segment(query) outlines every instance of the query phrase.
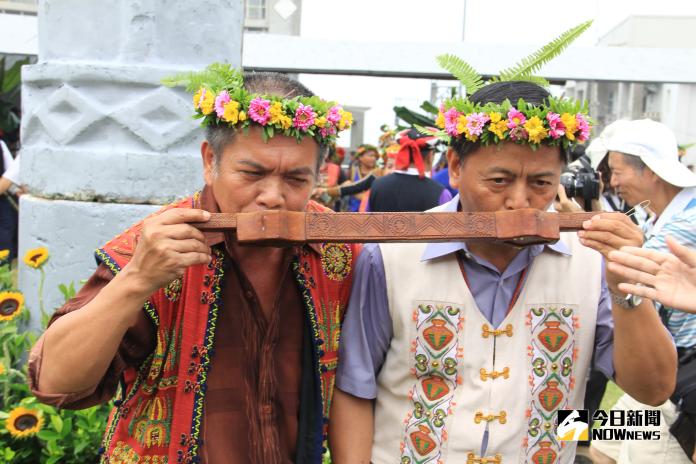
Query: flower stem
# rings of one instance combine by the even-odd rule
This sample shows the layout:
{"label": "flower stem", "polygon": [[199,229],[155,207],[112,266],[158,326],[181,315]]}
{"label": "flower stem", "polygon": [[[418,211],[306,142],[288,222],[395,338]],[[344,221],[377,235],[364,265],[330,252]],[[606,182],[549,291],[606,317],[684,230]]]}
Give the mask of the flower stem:
{"label": "flower stem", "polygon": [[42,266],[40,269],[41,275],[38,292],[39,294],[39,302],[42,319],[45,318],[46,314],[44,307],[43,296],[43,289],[45,278],[45,272]]}

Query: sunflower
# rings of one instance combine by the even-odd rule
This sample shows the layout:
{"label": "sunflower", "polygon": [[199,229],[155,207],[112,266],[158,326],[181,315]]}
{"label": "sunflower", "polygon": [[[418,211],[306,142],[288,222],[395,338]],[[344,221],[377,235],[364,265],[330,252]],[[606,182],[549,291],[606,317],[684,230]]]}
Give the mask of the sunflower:
{"label": "sunflower", "polygon": [[27,251],[24,256],[24,260],[25,264],[33,268],[40,268],[45,262],[48,258],[49,254],[47,249],[44,247],[38,247]]}
{"label": "sunflower", "polygon": [[24,305],[24,297],[21,292],[5,291],[0,293],[0,321],[10,321],[19,315]]}
{"label": "sunflower", "polygon": [[5,425],[7,429],[14,438],[25,438],[34,435],[40,431],[44,423],[44,419],[40,411],[28,409],[21,407],[17,407],[10,412]]}
{"label": "sunflower", "polygon": [[9,256],[10,250],[8,249],[2,249],[4,250],[0,250],[0,262],[2,262],[6,260]]}

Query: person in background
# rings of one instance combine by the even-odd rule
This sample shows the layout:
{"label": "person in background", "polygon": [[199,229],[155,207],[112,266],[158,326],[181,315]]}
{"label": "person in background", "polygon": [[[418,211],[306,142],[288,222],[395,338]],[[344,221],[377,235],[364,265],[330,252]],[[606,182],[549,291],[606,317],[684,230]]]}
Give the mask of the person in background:
{"label": "person in background", "polygon": [[0,250],[9,250],[9,254],[7,258],[10,262],[17,257],[18,243],[18,198],[23,192],[19,175],[20,167],[20,156],[13,157],[8,146],[0,138],[0,174]]}
{"label": "person in background", "polygon": [[[693,224],[696,219],[696,175],[687,169],[678,159],[676,135],[666,125],[647,119],[623,122],[606,141],[607,157],[611,175],[610,184],[627,204],[636,205],[646,200],[650,201],[649,209],[653,214],[644,225],[645,241],[642,246],[646,250],[669,251],[666,240],[667,235],[690,247],[696,246],[696,229]],[[678,411],[675,402],[696,403],[696,397],[689,400],[673,397],[657,407],[664,419],[659,441],[593,441],[591,447],[592,458],[599,463],[618,462],[645,463],[664,462],[689,463],[694,450],[686,450],[669,430],[675,423],[686,424],[678,418],[689,411]],[[673,337],[680,360],[680,371],[686,364],[686,356],[696,348],[696,315],[688,313],[656,303],[661,319]],[[648,409],[648,405],[626,393],[613,408],[617,410]],[[687,433],[696,438],[696,428]],[[696,414],[696,404],[691,404],[694,410]],[[678,381],[676,388],[681,389]]]}
{"label": "person in background", "polygon": [[414,128],[400,132],[397,137],[400,148],[396,156],[395,168],[394,172],[378,179],[372,184],[367,210],[373,212],[406,212],[423,211],[445,203],[452,199],[450,192],[443,186],[428,176],[431,171],[434,148],[439,141],[436,136],[423,134]]}
{"label": "person in background", "polygon": [[[356,183],[369,176],[377,166],[377,161],[379,157],[378,149],[374,146],[369,144],[364,144],[359,146],[355,154],[353,163],[351,167],[347,182]],[[350,196],[348,202],[348,212],[356,212],[360,211],[362,200],[366,195],[364,191]]]}
{"label": "person in background", "polygon": [[665,306],[696,314],[696,251],[678,243],[674,238],[668,236],[665,241],[671,253],[667,253],[636,247],[624,247],[609,254],[609,268],[626,279],[626,282],[619,284],[620,289],[625,292],[654,300]]}

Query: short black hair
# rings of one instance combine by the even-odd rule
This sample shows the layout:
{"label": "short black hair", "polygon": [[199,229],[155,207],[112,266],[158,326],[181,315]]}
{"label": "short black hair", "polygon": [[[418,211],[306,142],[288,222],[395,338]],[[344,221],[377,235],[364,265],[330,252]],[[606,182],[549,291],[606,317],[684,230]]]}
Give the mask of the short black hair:
{"label": "short black hair", "polygon": [[[472,94],[469,98],[470,101],[481,104],[492,103],[502,104],[507,98],[514,106],[521,97],[526,102],[533,105],[538,105],[547,104],[550,94],[547,90],[534,83],[525,81],[507,81],[488,84]],[[481,147],[481,143],[469,141],[464,137],[457,137],[452,139],[450,146],[454,149],[458,156],[460,162],[463,162],[467,155],[476,151]],[[568,158],[568,154],[562,146],[558,146],[562,163],[566,163]]]}
{"label": "short black hair", "polygon": [[[269,72],[249,72],[244,74],[244,87],[249,93],[264,95],[274,95],[282,98],[307,97],[311,97],[315,94],[301,83],[281,73]],[[220,157],[225,147],[232,142],[237,133],[236,129],[225,124],[210,124],[205,129],[205,135],[206,139],[213,149],[215,167],[219,164]],[[327,147],[320,144],[317,159],[316,169],[317,173],[325,155]]]}

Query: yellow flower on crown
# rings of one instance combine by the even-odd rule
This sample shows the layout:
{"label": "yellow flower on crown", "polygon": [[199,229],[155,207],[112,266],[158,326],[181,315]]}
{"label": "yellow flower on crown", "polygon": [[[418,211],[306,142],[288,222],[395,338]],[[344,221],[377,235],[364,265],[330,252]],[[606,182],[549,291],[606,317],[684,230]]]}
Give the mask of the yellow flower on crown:
{"label": "yellow flower on crown", "polygon": [[8,249],[2,249],[4,250],[0,250],[0,262],[1,262],[7,259],[10,253],[10,250]]}
{"label": "yellow flower on crown", "polygon": [[488,130],[494,134],[500,139],[504,139],[508,129],[507,124],[508,121],[505,119],[501,119],[495,122],[491,122],[488,128]]}
{"label": "yellow flower on crown", "polygon": [[222,119],[233,124],[237,123],[239,119],[239,109],[240,105],[239,102],[231,100],[225,104]]}
{"label": "yellow flower on crown", "polygon": [[284,114],[279,117],[278,122],[279,123],[283,130],[285,130],[289,129],[292,125],[292,119],[288,116]]}
{"label": "yellow flower on crown", "polygon": [[0,363],[0,375],[3,375],[6,371],[4,364],[1,361]]}
{"label": "yellow flower on crown", "polygon": [[490,112],[489,114],[490,122],[492,123],[496,123],[501,121],[502,117],[501,113],[497,112]]}
{"label": "yellow flower on crown", "polygon": [[444,114],[441,112],[439,112],[437,117],[435,121],[435,125],[441,129],[444,129],[445,127],[445,121]]}
{"label": "yellow flower on crown", "polygon": [[281,117],[285,116],[283,108],[281,102],[276,101],[271,104],[269,109],[270,121],[269,119],[270,124],[275,125],[280,123]]}
{"label": "yellow flower on crown", "polygon": [[577,121],[575,115],[568,113],[562,113],[561,116],[561,121],[565,127],[566,131],[565,135],[568,140],[573,141],[575,140],[575,133],[577,129]]}
{"label": "yellow flower on crown", "polygon": [[206,91],[202,86],[193,96],[193,101],[194,109],[199,109],[200,107],[201,98],[202,94]]}
{"label": "yellow flower on crown", "polygon": [[239,114],[239,121],[245,121],[247,119],[247,115],[245,111],[240,111]]}
{"label": "yellow flower on crown", "polygon": [[525,122],[524,127],[528,133],[528,140],[533,143],[536,144],[540,143],[547,135],[547,130],[544,126],[540,118],[534,115]]}
{"label": "yellow flower on crown", "polygon": [[458,116],[457,121],[456,129],[458,134],[466,133],[467,132],[466,123],[467,125],[466,115],[462,114]]}
{"label": "yellow flower on crown", "polygon": [[327,121],[326,117],[322,116],[315,118],[315,124],[317,127],[322,128],[326,125]]}
{"label": "yellow flower on crown", "polygon": [[203,92],[200,98],[199,103],[199,107],[201,111],[204,115],[208,115],[214,111],[215,101],[215,94],[208,89],[203,89]]}
{"label": "yellow flower on crown", "polygon": [[339,113],[341,117],[341,118],[338,123],[338,126],[340,130],[342,130],[351,126],[353,122],[353,118],[351,113],[340,108]]}

